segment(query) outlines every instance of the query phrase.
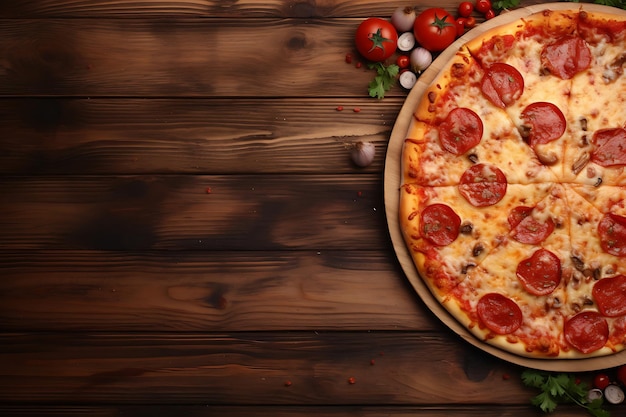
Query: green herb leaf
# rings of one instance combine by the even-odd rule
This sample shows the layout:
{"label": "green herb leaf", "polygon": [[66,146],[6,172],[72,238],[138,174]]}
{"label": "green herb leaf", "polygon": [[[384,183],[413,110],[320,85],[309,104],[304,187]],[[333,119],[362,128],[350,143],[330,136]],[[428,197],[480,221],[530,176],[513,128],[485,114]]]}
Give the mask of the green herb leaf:
{"label": "green herb leaf", "polygon": [[541,388],[544,383],[545,383],[546,377],[542,372],[526,370],[521,374],[522,382],[527,386],[535,388]]}
{"label": "green herb leaf", "polygon": [[[603,5],[615,7],[623,9],[626,9],[626,0],[594,0],[593,3],[601,5]],[[577,3],[580,1],[578,0],[568,0],[568,1]]]}
{"label": "green herb leaf", "polygon": [[624,0],[595,0],[594,3],[602,5],[610,6],[619,8],[626,9],[626,1]]}
{"label": "green herb leaf", "polygon": [[520,3],[520,0],[496,0],[492,2],[492,7],[497,10],[510,9],[517,7]]}
{"label": "green herb leaf", "polygon": [[577,382],[577,379],[572,375],[563,373],[557,374],[532,370],[525,370],[521,376],[524,385],[542,390],[541,392],[531,399],[531,403],[547,413],[554,411],[559,404],[573,403],[585,409],[594,417],[610,417],[610,413],[601,407],[604,405],[602,399],[590,401],[587,397],[589,388],[586,384]]}
{"label": "green herb leaf", "polygon": [[399,72],[399,67],[395,64],[387,66],[380,62],[378,63],[369,64],[369,69],[376,69],[377,73],[374,79],[370,82],[368,87],[369,95],[372,97],[380,99],[384,98],[385,93],[392,88]]}
{"label": "green herb leaf", "polygon": [[546,383],[546,387],[549,391],[552,396],[557,397],[564,396],[566,392],[566,388],[568,384],[569,379],[567,375],[563,374],[560,374],[556,376],[549,376]]}
{"label": "green herb leaf", "polygon": [[532,404],[539,407],[543,411],[549,413],[554,411],[557,407],[557,403],[553,397],[547,392],[542,392],[530,400]]}
{"label": "green herb leaf", "polygon": [[589,403],[587,409],[590,414],[595,417],[610,417],[610,412],[607,411],[602,408],[603,403],[602,399],[598,398]]}

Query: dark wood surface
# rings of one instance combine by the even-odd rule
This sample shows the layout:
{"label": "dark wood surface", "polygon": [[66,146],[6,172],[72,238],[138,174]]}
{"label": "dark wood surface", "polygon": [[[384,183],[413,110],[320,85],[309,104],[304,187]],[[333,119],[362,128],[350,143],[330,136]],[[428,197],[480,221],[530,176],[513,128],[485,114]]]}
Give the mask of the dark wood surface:
{"label": "dark wood surface", "polygon": [[[427,1],[221,1],[89,1],[24,0],[0,2],[0,414],[20,416],[184,416],[297,416],[524,416],[541,415],[528,401],[536,393],[522,386],[519,367],[494,358],[472,347],[441,324],[417,297],[398,264],[388,235],[383,202],[383,168],[387,141],[406,94],[396,86],[383,101],[369,98],[366,88],[374,73],[344,62],[346,53],[354,53],[352,35],[365,16],[387,17],[399,5],[431,6]],[[362,138],[376,143],[376,160],[368,168],[358,168],[350,162],[345,144]],[[585,415],[583,411],[561,407],[554,417]],[[445,0],[436,4],[454,11],[458,2]]]}

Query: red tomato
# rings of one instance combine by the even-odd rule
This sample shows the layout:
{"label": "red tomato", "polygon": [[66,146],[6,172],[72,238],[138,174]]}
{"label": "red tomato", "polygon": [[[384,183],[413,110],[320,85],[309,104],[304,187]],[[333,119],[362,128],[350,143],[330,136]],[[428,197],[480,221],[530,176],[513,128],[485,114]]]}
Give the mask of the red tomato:
{"label": "red tomato", "polygon": [[457,32],[455,24],[455,20],[453,16],[445,10],[440,8],[430,8],[421,12],[414,23],[414,34],[417,41],[424,48],[432,52],[438,52],[443,50],[456,40]]}
{"label": "red tomato", "polygon": [[490,9],[486,11],[484,15],[485,15],[485,19],[487,20],[491,19],[495,17],[495,11],[492,9]]}
{"label": "red tomato", "polygon": [[405,55],[399,55],[397,59],[396,60],[396,64],[397,64],[399,68],[404,69],[404,68],[408,68],[410,64],[410,60],[409,56]]}
{"label": "red tomato", "polygon": [[593,384],[594,386],[599,389],[604,390],[610,383],[610,379],[608,375],[604,374],[598,374],[594,377]]}
{"label": "red tomato", "polygon": [[479,12],[484,14],[485,13],[492,8],[492,5],[490,0],[477,0],[476,3],[475,9]]}
{"label": "red tomato", "polygon": [[476,19],[474,16],[470,16],[466,18],[466,27],[468,28],[472,28],[476,26]]}
{"label": "red tomato", "polygon": [[458,14],[463,17],[469,17],[472,12],[474,8],[473,4],[472,3],[468,1],[464,1],[459,4],[458,10]]}
{"label": "red tomato", "polygon": [[457,32],[457,36],[459,36],[459,37],[463,35],[465,31],[467,19],[465,17],[461,17],[456,19],[455,24]]}
{"label": "red tomato", "polygon": [[624,385],[626,385],[626,365],[621,365],[617,370],[617,379]]}
{"label": "red tomato", "polygon": [[389,21],[379,18],[368,18],[361,23],[357,29],[355,37],[355,41],[357,50],[365,59],[375,62],[380,62],[385,60],[390,57],[396,50],[398,37],[397,32],[394,27]]}

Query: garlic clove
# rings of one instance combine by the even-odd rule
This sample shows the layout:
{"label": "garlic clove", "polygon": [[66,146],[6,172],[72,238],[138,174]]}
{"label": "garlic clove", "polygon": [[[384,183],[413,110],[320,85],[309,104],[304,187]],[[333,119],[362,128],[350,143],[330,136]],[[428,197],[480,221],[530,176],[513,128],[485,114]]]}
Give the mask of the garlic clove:
{"label": "garlic clove", "polygon": [[406,69],[402,71],[401,72],[398,79],[399,84],[404,88],[404,89],[409,90],[413,88],[417,81],[417,75],[410,70]]}
{"label": "garlic clove", "polygon": [[360,141],[354,143],[350,145],[350,156],[352,160],[357,166],[361,167],[365,167],[369,165],[373,162],[375,154],[375,145],[370,142],[364,142]]}
{"label": "garlic clove", "polygon": [[401,34],[398,38],[397,45],[398,50],[405,52],[411,51],[416,45],[416,40],[414,34],[411,32],[406,32]]}
{"label": "garlic clove", "polygon": [[410,56],[410,61],[411,69],[416,73],[420,73],[430,66],[432,62],[432,56],[431,52],[426,49],[422,47],[417,47],[411,51]]}

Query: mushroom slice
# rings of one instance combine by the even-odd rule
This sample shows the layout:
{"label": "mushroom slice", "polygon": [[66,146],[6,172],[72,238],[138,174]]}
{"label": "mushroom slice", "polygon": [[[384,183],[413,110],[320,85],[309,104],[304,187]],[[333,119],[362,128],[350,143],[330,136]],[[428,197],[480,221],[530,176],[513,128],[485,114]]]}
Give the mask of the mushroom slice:
{"label": "mushroom slice", "polygon": [[551,166],[557,163],[559,159],[555,152],[547,150],[542,145],[536,145],[534,148],[535,153],[541,163],[547,166]]}
{"label": "mushroom slice", "polygon": [[588,152],[584,152],[572,165],[571,169],[574,174],[579,174],[588,163],[590,160],[590,155]]}

